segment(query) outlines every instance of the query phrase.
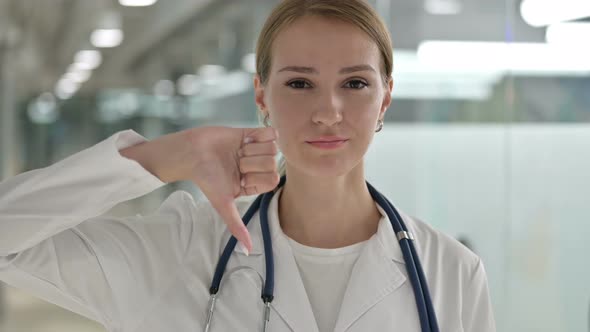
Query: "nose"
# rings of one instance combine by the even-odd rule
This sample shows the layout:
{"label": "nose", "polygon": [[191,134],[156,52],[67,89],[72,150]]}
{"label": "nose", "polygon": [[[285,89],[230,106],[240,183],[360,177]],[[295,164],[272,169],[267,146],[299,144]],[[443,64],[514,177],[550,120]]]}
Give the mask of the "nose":
{"label": "nose", "polygon": [[314,123],[318,124],[322,124],[326,126],[332,126],[342,121],[342,115],[343,105],[342,101],[336,94],[332,93],[326,93],[319,96],[313,114],[312,119]]}

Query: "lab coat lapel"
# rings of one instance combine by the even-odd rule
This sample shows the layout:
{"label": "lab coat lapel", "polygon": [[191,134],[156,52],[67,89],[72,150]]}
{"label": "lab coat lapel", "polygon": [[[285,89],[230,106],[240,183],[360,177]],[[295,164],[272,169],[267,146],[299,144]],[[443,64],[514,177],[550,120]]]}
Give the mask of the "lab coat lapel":
{"label": "lab coat lapel", "polygon": [[272,303],[273,306],[282,319],[291,327],[293,331],[302,332],[318,332],[318,327],[296,262],[290,246],[286,237],[280,227],[278,211],[278,203],[282,187],[275,194],[269,206],[268,212],[269,226],[272,235],[274,259],[275,271],[275,297]]}
{"label": "lab coat lapel", "polygon": [[377,232],[367,243],[354,266],[343,300],[338,318],[335,327],[335,332],[342,332],[347,330],[356,320],[391,293],[399,289],[406,280],[406,276],[400,271],[398,264],[404,262],[402,253],[389,220],[383,210],[377,206],[383,216],[379,223]]}
{"label": "lab coat lapel", "polygon": [[[319,332],[315,318],[297,265],[290,246],[281,229],[278,217],[278,200],[282,188],[276,192],[269,205],[268,213],[269,225],[273,248],[275,277],[274,298],[271,305],[274,310],[271,314],[271,327],[273,319],[282,319],[289,327],[293,332]],[[260,223],[260,214],[258,211],[253,217],[251,222],[248,226],[251,233],[253,244],[253,254],[261,258],[264,253],[264,248]],[[266,275],[264,259],[260,259],[261,268],[260,272],[263,277]],[[233,251],[238,251],[237,246]],[[275,312],[281,317],[275,316]],[[249,259],[242,255],[244,259]]]}
{"label": "lab coat lapel", "polygon": [[291,327],[293,331],[310,332],[318,332],[317,324],[297,265],[289,245],[284,239],[273,237],[275,252],[275,298],[272,304],[275,309],[285,322]]}

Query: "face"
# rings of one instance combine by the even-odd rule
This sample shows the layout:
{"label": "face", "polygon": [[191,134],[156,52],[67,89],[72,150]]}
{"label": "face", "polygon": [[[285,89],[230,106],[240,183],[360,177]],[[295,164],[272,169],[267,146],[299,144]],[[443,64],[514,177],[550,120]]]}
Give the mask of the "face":
{"label": "face", "polygon": [[[382,118],[391,101],[392,82],[385,86],[382,78],[381,55],[375,42],[360,29],[348,23],[337,20],[315,17],[304,17],[294,22],[279,33],[272,45],[272,66],[266,84],[262,85],[257,76],[255,80],[256,102],[263,114],[268,113],[272,124],[279,132],[278,145],[286,159],[288,167],[313,176],[336,176],[346,174],[361,162],[375,132],[378,120]],[[310,143],[328,136],[337,136],[347,140],[333,149]]]}

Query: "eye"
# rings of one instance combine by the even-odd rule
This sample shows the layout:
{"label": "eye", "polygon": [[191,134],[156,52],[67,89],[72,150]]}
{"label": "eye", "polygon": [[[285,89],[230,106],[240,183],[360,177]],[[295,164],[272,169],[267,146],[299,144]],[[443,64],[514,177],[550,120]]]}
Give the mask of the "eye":
{"label": "eye", "polygon": [[293,80],[285,84],[288,86],[295,89],[301,89],[310,88],[311,86],[309,83],[303,80]]}
{"label": "eye", "polygon": [[347,82],[345,85],[345,87],[353,89],[361,89],[365,88],[369,86],[369,84],[361,80],[355,79],[357,80],[352,80]]}

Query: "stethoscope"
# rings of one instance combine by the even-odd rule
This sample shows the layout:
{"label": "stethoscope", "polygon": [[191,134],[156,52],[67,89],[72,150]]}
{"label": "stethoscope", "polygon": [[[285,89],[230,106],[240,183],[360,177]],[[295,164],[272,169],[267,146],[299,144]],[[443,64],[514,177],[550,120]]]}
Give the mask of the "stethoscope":
{"label": "stethoscope", "polygon": [[[414,237],[408,230],[401,217],[389,200],[382,195],[367,182],[367,186],[372,197],[387,214],[401,247],[416,301],[422,332],[438,332],[439,328],[424,273],[413,243]],[[266,332],[270,317],[270,305],[273,299],[274,281],[274,263],[272,246],[268,220],[268,208],[271,200],[276,191],[286,182],[286,176],[282,176],[278,186],[272,191],[259,195],[252,204],[242,218],[245,225],[247,225],[256,211],[260,209],[260,221],[264,247],[266,270],[266,276],[261,297],[265,306],[263,326],[263,332]],[[219,289],[222,277],[232,252],[237,244],[237,239],[232,236],[226,245],[217,265],[210,289],[210,295],[205,332],[209,332]]]}

